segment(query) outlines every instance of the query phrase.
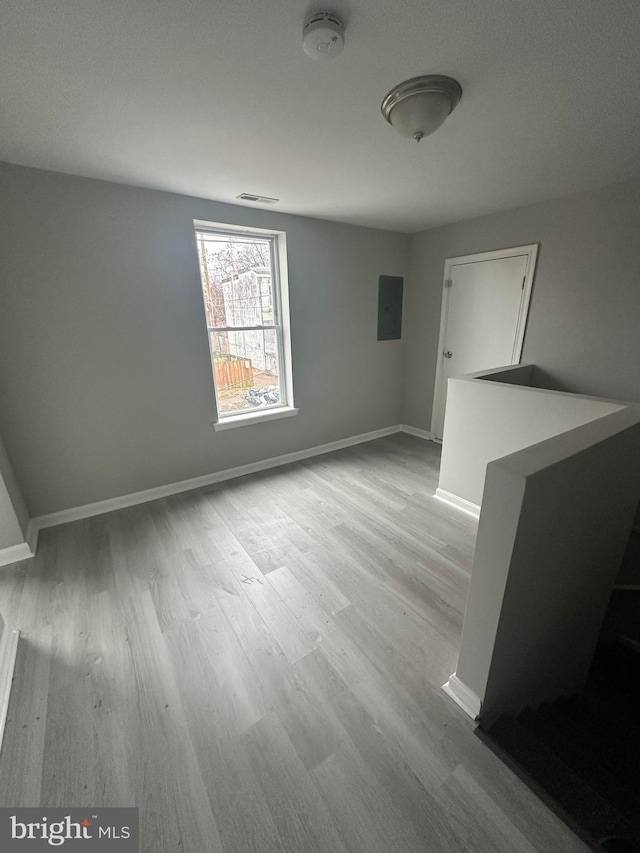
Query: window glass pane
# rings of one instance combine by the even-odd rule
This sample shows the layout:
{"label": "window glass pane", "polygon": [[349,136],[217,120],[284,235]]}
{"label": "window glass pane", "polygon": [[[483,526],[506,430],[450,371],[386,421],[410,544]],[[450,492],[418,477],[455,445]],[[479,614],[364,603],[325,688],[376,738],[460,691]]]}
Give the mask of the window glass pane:
{"label": "window glass pane", "polygon": [[209,336],[220,415],[242,411],[281,405],[277,338],[275,330],[248,330],[228,332],[209,331]]}
{"label": "window glass pane", "polygon": [[271,325],[275,323],[272,288],[272,273],[270,241],[266,239],[230,236],[200,232],[197,236],[201,275],[208,323],[208,327]]}

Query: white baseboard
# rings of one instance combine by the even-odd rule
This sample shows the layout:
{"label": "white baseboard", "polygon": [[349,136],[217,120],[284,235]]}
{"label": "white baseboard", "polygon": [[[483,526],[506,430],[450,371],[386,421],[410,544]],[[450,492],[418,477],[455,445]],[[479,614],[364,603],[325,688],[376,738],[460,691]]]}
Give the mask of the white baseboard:
{"label": "white baseboard", "polygon": [[454,494],[442,489],[437,488],[434,496],[441,501],[479,520],[481,507]]}
{"label": "white baseboard", "polygon": [[26,541],[0,550],[0,566],[4,566],[27,559],[32,558],[35,554],[35,552]]}
{"label": "white baseboard", "polygon": [[143,503],[186,491],[228,480],[287,464],[381,438],[401,431],[400,425],[389,427],[350,437],[325,444],[220,471],[194,478],[149,489],[36,517],[30,522],[36,530],[86,518]]}
{"label": "white baseboard", "polygon": [[19,631],[10,629],[5,623],[0,638],[0,746],[1,748],[4,731],[16,659],[19,635]]}
{"label": "white baseboard", "polygon": [[37,548],[39,528],[32,518],[28,523],[25,539],[27,544],[31,551],[33,556],[35,556]]}
{"label": "white baseboard", "polygon": [[403,424],[401,424],[399,428],[402,432],[421,438],[425,440],[432,441],[432,436],[431,432],[418,428]]}
{"label": "white baseboard", "polygon": [[474,721],[479,719],[481,710],[481,700],[472,690],[459,680],[455,672],[442,687],[443,691]]}
{"label": "white baseboard", "polygon": [[24,542],[0,550],[0,567],[24,560],[33,558],[36,552],[38,533],[38,528],[31,519],[28,524],[27,530]]}

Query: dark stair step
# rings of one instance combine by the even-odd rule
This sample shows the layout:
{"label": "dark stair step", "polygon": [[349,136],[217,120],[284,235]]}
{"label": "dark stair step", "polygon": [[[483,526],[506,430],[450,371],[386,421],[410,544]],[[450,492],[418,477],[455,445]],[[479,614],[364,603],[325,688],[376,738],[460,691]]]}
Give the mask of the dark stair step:
{"label": "dark stair step", "polygon": [[636,702],[640,709],[640,654],[619,642],[613,642],[605,646],[597,649],[590,670],[588,680],[589,688],[595,692],[614,697],[624,698],[627,703]]}
{"label": "dark stair step", "polygon": [[549,748],[562,761],[596,792],[615,806],[636,828],[640,833],[640,797],[637,790],[626,785],[624,781],[596,761],[592,752],[569,738],[554,724],[553,706],[544,705],[535,710],[527,709],[517,717],[518,722]]}
{"label": "dark stair step", "polygon": [[585,782],[573,771],[547,746],[511,716],[503,714],[483,737],[490,747],[492,741],[524,774],[525,779],[536,793],[549,805],[562,813],[573,828],[592,842],[613,836],[624,839],[637,841],[637,834],[633,825],[609,802]]}
{"label": "dark stair step", "polygon": [[603,840],[599,846],[603,850],[609,853],[639,853],[640,849],[640,845],[635,840],[623,839],[615,837]]}
{"label": "dark stair step", "polygon": [[569,699],[559,700],[552,705],[548,713],[549,721],[570,740],[590,753],[595,761],[636,789],[640,788],[640,731],[630,723],[614,704],[602,700],[602,698],[585,693]]}
{"label": "dark stair step", "polygon": [[[636,528],[631,532],[625,552],[623,556],[616,584],[620,583],[624,585],[637,583],[638,568],[640,565],[640,531]],[[634,592],[626,590],[626,594],[634,595]]]}
{"label": "dark stair step", "polygon": [[584,692],[610,709],[615,709],[616,716],[630,729],[630,736],[636,743],[640,744],[640,696],[622,689],[615,692],[601,690],[590,682],[586,687]]}
{"label": "dark stair step", "polygon": [[625,741],[629,743],[630,747],[640,751],[640,707],[634,710],[624,694],[611,695],[586,689],[582,695],[593,713],[604,719],[609,719],[614,721],[616,729],[623,733]]}
{"label": "dark stair step", "polygon": [[586,692],[564,699],[560,699],[552,704],[543,706],[541,711],[544,716],[571,739],[577,742],[586,740],[587,751],[592,752],[601,742],[608,749],[619,753],[633,764],[640,758],[640,726],[635,718],[629,716],[617,700],[611,700],[608,696]]}

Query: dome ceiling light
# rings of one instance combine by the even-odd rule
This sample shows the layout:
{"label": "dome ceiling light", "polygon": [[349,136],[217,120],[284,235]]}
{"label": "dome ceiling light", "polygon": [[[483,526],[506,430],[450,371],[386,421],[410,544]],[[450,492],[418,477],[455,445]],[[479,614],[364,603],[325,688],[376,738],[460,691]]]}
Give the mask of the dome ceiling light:
{"label": "dome ceiling light", "polygon": [[451,77],[436,75],[426,75],[410,79],[394,87],[383,99],[381,109],[384,117],[402,136],[419,141],[439,128],[446,118],[458,104],[462,95],[462,89],[459,83]]}

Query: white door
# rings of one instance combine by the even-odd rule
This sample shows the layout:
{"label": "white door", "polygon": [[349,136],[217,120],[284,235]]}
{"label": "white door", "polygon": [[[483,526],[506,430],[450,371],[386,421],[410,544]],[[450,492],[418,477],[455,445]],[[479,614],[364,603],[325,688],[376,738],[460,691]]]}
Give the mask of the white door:
{"label": "white door", "polygon": [[434,438],[442,439],[448,379],[453,376],[519,363],[520,359],[537,250],[537,245],[446,260],[440,340],[431,433]]}

